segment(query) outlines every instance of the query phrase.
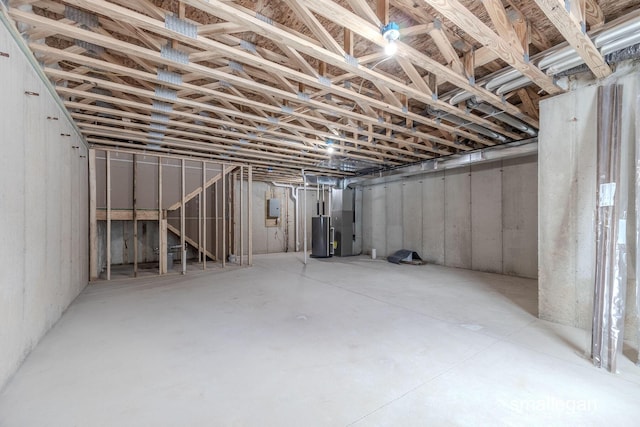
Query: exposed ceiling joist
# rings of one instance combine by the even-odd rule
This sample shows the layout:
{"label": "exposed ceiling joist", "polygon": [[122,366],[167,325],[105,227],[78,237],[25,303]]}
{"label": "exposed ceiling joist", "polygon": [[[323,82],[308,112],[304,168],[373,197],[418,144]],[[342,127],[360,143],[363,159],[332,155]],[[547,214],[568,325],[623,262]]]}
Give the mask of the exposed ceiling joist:
{"label": "exposed ceiling joist", "polygon": [[587,34],[585,23],[582,17],[583,10],[580,4],[582,0],[535,0],[536,3],[567,41],[578,53],[596,77],[603,78],[612,73],[611,68],[605,63],[604,59]]}

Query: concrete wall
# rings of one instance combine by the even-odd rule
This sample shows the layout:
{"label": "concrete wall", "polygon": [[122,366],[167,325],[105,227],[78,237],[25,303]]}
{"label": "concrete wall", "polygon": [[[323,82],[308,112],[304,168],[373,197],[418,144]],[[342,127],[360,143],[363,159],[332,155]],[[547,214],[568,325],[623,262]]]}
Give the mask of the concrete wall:
{"label": "concrete wall", "polygon": [[[541,102],[541,126],[539,156],[540,241],[539,246],[540,269],[539,288],[539,312],[542,319],[589,329],[591,323],[595,269],[595,225],[597,170],[597,85],[584,86],[573,91]],[[635,319],[635,243],[633,169],[636,132],[635,128],[636,102],[640,87],[640,71],[628,70],[609,79],[607,83],[616,82],[623,85],[622,150],[621,176],[627,175],[627,179],[620,182],[618,188],[629,201],[627,228],[628,255],[627,337],[634,337],[636,333],[631,330]]]}
{"label": "concrete wall", "polygon": [[[291,188],[277,187],[269,183],[255,181],[252,190],[253,250],[254,254],[278,253],[287,251],[292,252],[296,251],[295,230],[295,204],[291,194]],[[315,188],[307,190],[306,207],[303,191],[299,191],[299,205],[298,246],[299,250],[303,251],[304,233],[303,216],[307,215],[307,240],[308,250],[311,251],[311,217],[316,215],[316,203],[318,196]],[[280,199],[281,211],[281,216],[277,223],[267,219],[267,201],[270,198]],[[329,215],[329,191],[325,192],[326,212]],[[245,184],[243,196],[246,205],[246,193],[247,189]],[[236,227],[236,236],[240,235]]]}
{"label": "concrete wall", "polygon": [[0,272],[0,388],[4,385],[30,351],[88,282],[88,173],[87,150],[38,75],[2,23],[0,23],[0,51],[9,55],[0,57],[0,125],[3,154],[0,158],[0,259],[4,265]]}
{"label": "concrete wall", "polygon": [[386,256],[400,249],[416,250],[427,262],[448,266],[537,278],[537,166],[536,155],[520,158],[431,173],[385,184],[366,186],[358,189],[362,194],[363,250],[368,253],[375,247],[378,256]]}

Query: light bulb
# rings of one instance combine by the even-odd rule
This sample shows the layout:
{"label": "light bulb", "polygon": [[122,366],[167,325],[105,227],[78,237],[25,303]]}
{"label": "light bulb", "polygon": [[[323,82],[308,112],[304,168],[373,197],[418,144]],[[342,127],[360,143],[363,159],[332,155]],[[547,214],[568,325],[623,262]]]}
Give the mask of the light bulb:
{"label": "light bulb", "polygon": [[397,45],[394,40],[389,40],[388,44],[385,47],[385,54],[388,56],[393,56],[397,51]]}
{"label": "light bulb", "polygon": [[333,147],[332,146],[328,146],[327,151],[330,155],[331,154],[335,151]]}

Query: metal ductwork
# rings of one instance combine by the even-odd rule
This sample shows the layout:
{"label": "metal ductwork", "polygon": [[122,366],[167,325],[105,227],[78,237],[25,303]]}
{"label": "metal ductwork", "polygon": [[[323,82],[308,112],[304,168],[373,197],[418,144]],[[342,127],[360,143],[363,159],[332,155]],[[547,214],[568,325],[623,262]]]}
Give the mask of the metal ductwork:
{"label": "metal ductwork", "polygon": [[532,137],[537,136],[537,130],[531,127],[525,123],[490,105],[477,102],[475,100],[466,101],[469,108],[477,110],[490,116],[505,123],[522,132],[523,132]]}
{"label": "metal ductwork", "polygon": [[508,138],[503,135],[481,126],[463,119],[457,116],[450,114],[443,115],[439,116],[438,115],[438,119],[442,119],[453,123],[457,125],[474,131],[490,138],[504,143],[508,141]]}
{"label": "metal ductwork", "polygon": [[470,152],[432,159],[411,165],[392,168],[375,172],[375,176],[363,176],[343,179],[341,188],[346,188],[355,185],[371,185],[397,181],[408,177],[446,170],[469,166],[482,163],[521,157],[538,153],[538,143],[536,138],[513,142]]}
{"label": "metal ductwork", "polygon": [[[606,30],[598,32],[592,38],[593,43],[600,51],[607,63],[612,64],[629,59],[634,59],[639,57],[628,49],[640,43],[640,14],[635,17]],[[531,59],[539,69],[544,70],[549,75],[558,77],[572,74],[588,69],[581,66],[585,63],[572,46],[564,46],[560,48],[553,48],[545,52],[534,55]],[[527,86],[532,82],[515,69],[509,68],[493,74],[483,79],[479,80],[477,84],[498,95],[503,95],[514,90]],[[457,91],[450,95],[449,103],[455,105],[473,98],[473,95],[466,91]],[[446,99],[447,95],[442,97]]]}

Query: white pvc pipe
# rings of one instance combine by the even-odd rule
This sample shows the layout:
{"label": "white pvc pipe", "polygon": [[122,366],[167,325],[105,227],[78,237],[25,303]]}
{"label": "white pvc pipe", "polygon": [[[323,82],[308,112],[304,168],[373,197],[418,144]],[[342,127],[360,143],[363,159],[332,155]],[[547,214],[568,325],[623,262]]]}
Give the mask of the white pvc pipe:
{"label": "white pvc pipe", "polygon": [[303,213],[304,211],[303,224],[304,242],[303,246],[304,256],[304,264],[307,265],[307,208],[306,210],[307,204],[307,192],[306,185],[307,185],[305,172],[303,168],[302,173],[303,177],[304,193],[304,200]]}
{"label": "white pvc pipe", "polygon": [[295,252],[298,252],[300,244],[299,243],[299,204],[298,193],[299,187],[296,187],[290,184],[279,184],[275,182],[272,182],[273,185],[277,187],[287,188],[291,188],[291,194],[294,201],[294,232],[295,248]]}

